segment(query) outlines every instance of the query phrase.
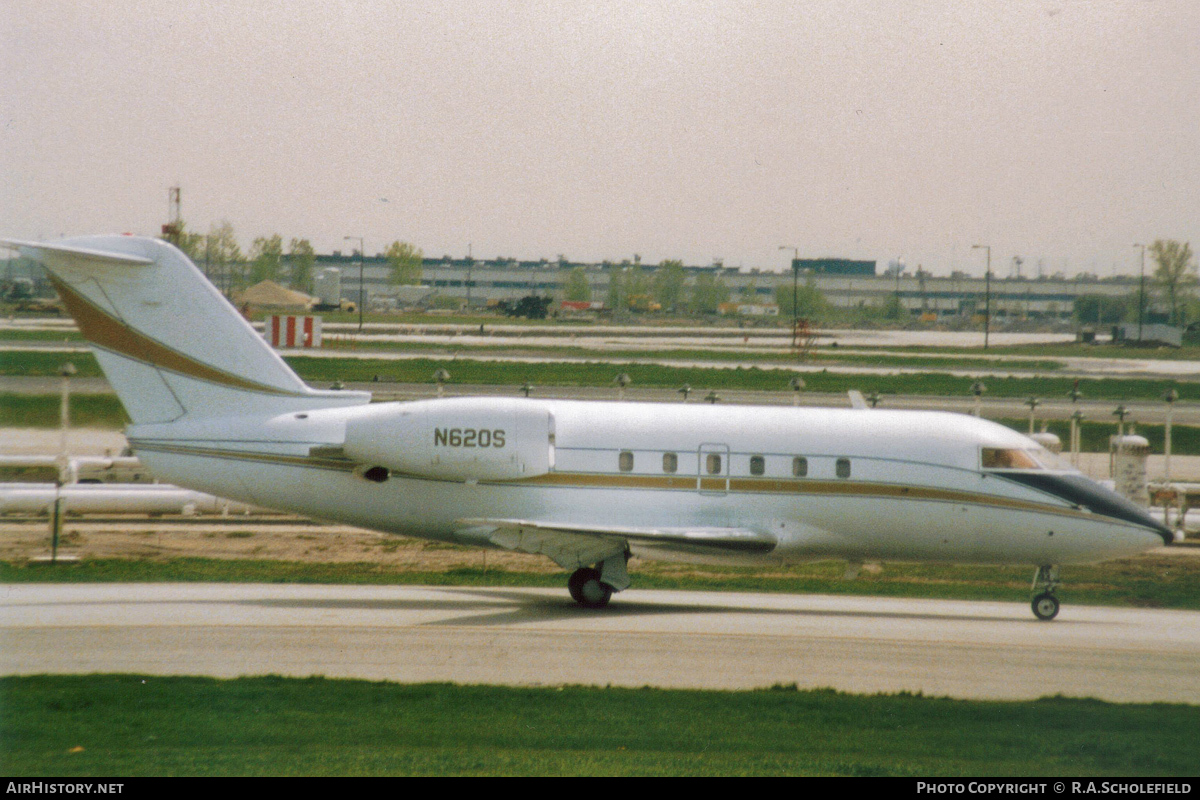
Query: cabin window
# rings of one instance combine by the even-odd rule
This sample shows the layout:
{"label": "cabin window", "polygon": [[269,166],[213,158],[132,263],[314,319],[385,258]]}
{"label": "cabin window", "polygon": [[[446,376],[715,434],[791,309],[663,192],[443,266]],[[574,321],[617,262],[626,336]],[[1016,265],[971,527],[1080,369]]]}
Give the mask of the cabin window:
{"label": "cabin window", "polygon": [[634,454],[630,451],[622,451],[619,455],[619,469],[623,472],[630,472],[633,470],[634,462]]}
{"label": "cabin window", "polygon": [[835,467],[835,473],[838,478],[849,478],[851,474],[851,466],[850,459],[846,458],[838,458]]}
{"label": "cabin window", "polygon": [[710,453],[706,457],[706,470],[708,474],[717,475],[722,473],[722,460],[720,454]]}
{"label": "cabin window", "polygon": [[981,464],[984,469],[1037,470],[1045,468],[1034,456],[1031,451],[1007,448],[982,448],[981,455]]}
{"label": "cabin window", "polygon": [[672,452],[663,453],[663,472],[668,473],[676,473],[678,469],[678,457],[676,453]]}
{"label": "cabin window", "polygon": [[765,470],[765,458],[760,455],[755,455],[750,458],[750,473],[754,476],[760,476],[764,474]]}
{"label": "cabin window", "polygon": [[806,477],[808,473],[808,465],[807,458],[798,456],[793,458],[792,467],[792,473],[794,477]]}

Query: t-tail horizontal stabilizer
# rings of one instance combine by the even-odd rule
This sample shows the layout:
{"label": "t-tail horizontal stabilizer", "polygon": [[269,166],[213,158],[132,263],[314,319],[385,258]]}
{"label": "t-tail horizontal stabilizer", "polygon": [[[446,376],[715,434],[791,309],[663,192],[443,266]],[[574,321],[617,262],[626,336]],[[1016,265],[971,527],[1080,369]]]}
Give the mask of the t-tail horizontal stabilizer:
{"label": "t-tail horizontal stabilizer", "polygon": [[367,393],[314,391],[308,387],[180,250],[161,240],[112,235],[74,238],[50,244],[0,239],[46,267],[53,285],[84,336],[134,424],[165,423],[187,416],[193,418],[282,413],[295,410],[363,404],[370,401]]}

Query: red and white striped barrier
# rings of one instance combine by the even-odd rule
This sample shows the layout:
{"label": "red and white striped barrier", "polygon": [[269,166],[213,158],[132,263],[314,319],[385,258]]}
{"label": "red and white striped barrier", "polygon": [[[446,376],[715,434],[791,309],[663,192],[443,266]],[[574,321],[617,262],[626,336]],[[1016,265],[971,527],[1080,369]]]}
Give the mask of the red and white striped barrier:
{"label": "red and white striped barrier", "polygon": [[267,318],[265,328],[267,339],[272,346],[278,348],[317,348],[321,346],[322,331],[321,316],[273,315]]}

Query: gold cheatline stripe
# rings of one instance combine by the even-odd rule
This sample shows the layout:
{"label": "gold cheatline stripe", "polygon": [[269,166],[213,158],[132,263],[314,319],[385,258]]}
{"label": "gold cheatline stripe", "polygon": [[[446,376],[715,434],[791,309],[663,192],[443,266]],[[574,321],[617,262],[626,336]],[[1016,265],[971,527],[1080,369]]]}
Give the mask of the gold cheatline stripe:
{"label": "gold cheatline stripe", "polygon": [[104,311],[47,270],[49,278],[55,287],[68,311],[75,320],[83,336],[92,344],[150,365],[204,381],[238,389],[281,395],[295,395],[295,392],[248,380],[205,364],[173,349],[133,329]]}
{"label": "gold cheatline stripe", "polygon": [[[1089,517],[1104,516],[1077,509],[964,491],[848,481],[834,481],[731,478],[728,491],[746,494],[838,495],[880,499],[905,499],[980,505],[1073,517]],[[577,488],[604,488],[697,491],[697,478],[685,476],[649,476],[573,473],[548,473],[542,476],[508,481],[482,481],[485,485],[508,486],[555,486]],[[349,472],[361,465],[349,460],[252,452],[165,444],[142,444],[132,439],[133,448],[175,454],[229,459]],[[723,491],[725,479],[702,479],[701,489],[705,491]],[[416,479],[438,480],[429,476],[411,475]]]}
{"label": "gold cheatline stripe", "polygon": [[291,456],[278,454],[163,444],[141,443],[136,440],[129,440],[134,450],[144,450],[172,454],[249,461],[259,463],[270,463],[283,465],[351,472],[359,465],[354,462],[342,459],[312,457],[308,456]]}
{"label": "gold cheatline stripe", "polygon": [[[785,480],[762,478],[729,478],[728,491],[738,493],[845,495],[850,496],[923,500],[990,505],[1018,509],[1077,515],[1077,510],[1011,498],[954,490],[849,481]],[[522,484],[604,488],[684,489],[694,491],[725,491],[726,479],[701,478],[699,488],[695,477],[628,476],[605,474],[553,473],[521,480]]]}

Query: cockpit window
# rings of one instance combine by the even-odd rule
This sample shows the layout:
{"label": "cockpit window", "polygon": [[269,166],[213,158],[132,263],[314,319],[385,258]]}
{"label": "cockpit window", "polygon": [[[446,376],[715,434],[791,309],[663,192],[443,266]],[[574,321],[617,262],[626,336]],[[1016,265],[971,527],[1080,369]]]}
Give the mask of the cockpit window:
{"label": "cockpit window", "polygon": [[1036,456],[1036,451],[1010,448],[982,448],[981,457],[981,465],[983,469],[1024,470],[1040,470],[1048,468]]}

